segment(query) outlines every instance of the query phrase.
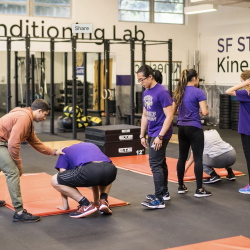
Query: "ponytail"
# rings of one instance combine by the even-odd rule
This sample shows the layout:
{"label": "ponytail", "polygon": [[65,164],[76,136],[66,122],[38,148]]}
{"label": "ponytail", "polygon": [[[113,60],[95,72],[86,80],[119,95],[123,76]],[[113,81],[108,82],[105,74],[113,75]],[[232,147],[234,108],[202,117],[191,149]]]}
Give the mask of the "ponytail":
{"label": "ponytail", "polygon": [[182,102],[185,90],[185,86],[186,87],[188,82],[192,81],[193,76],[194,77],[197,78],[198,76],[197,71],[193,69],[187,70],[186,69],[181,72],[181,73],[179,81],[176,88],[174,92],[174,100],[178,107],[179,106],[183,103]]}
{"label": "ponytail", "polygon": [[162,74],[159,70],[154,70],[154,75],[153,76],[156,82],[160,84],[162,84],[162,77],[163,79]]}

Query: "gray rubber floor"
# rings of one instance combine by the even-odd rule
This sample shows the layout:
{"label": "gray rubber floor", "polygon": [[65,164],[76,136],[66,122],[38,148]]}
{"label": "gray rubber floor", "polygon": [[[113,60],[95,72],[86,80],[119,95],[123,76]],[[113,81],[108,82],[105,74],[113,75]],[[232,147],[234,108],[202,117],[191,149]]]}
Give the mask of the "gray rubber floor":
{"label": "gray rubber floor", "polygon": [[[249,223],[250,217],[250,196],[238,193],[238,189],[244,187],[248,182],[248,176],[238,177],[233,183],[224,179],[219,183],[205,186],[212,192],[211,198],[194,198],[195,185],[194,181],[186,184],[189,190],[187,194],[181,195],[177,193],[177,183],[168,183],[171,196],[171,200],[166,203],[166,209],[148,210],[139,204],[145,199],[146,194],[154,192],[153,178],[128,171],[119,169],[117,177],[110,192],[111,196],[130,202],[129,206],[114,208],[112,216],[103,216],[97,212],[88,217],[80,219],[73,219],[66,215],[43,217],[41,221],[36,223],[12,223],[13,212],[7,208],[0,208],[0,250],[7,250],[71,250],[75,249],[108,250],[157,250],[240,235],[250,237]],[[53,169],[58,158],[44,155],[37,152],[28,145],[22,145],[21,150],[25,173],[45,172],[49,174],[55,174],[57,170]],[[233,168],[247,173],[246,165],[239,134],[235,131],[229,130],[218,130],[223,139],[233,145],[237,153],[237,160]],[[42,141],[63,140],[72,136],[42,134],[36,134]],[[170,143],[167,149],[167,156],[178,159],[178,145]],[[84,138],[84,133],[78,137]]]}

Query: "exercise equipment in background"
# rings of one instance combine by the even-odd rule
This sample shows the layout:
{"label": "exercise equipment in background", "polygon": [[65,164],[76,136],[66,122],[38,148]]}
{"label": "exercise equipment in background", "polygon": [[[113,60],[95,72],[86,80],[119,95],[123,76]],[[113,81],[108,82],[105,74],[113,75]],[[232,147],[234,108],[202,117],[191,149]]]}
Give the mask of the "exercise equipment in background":
{"label": "exercise equipment in background", "polygon": [[220,120],[219,127],[222,129],[230,129],[231,127],[231,97],[229,95],[225,94],[220,94],[220,114],[219,118]]}
{"label": "exercise equipment in background", "polygon": [[102,121],[101,118],[97,117],[92,117],[89,123],[89,126],[101,126],[102,125]]}
{"label": "exercise equipment in background", "polygon": [[85,130],[85,142],[89,142],[93,143],[99,147],[102,151],[105,154],[109,157],[125,156],[132,155],[136,155],[145,154],[145,148],[141,144],[141,140],[139,139],[140,131],[140,127],[131,125],[120,124],[118,125],[112,125],[92,127],[87,127]]}
{"label": "exercise equipment in background", "polygon": [[64,117],[62,121],[63,127],[66,129],[72,129],[72,119],[69,117]]}

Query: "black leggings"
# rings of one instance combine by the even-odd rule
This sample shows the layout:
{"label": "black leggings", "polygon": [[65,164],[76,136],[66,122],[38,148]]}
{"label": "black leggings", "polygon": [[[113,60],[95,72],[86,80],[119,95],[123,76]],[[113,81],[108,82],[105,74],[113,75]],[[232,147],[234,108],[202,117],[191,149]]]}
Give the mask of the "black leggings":
{"label": "black leggings", "polygon": [[177,165],[177,172],[179,185],[181,186],[184,184],[183,180],[184,176],[186,160],[187,160],[190,147],[191,146],[193,153],[194,161],[195,165],[194,166],[194,170],[196,178],[197,188],[198,189],[202,188],[203,166],[203,159],[204,141],[204,137],[203,130],[199,128],[191,126],[178,126],[179,152],[179,159]]}
{"label": "black leggings", "polygon": [[249,185],[250,183],[250,137],[249,135],[241,134],[241,137],[243,149],[245,156],[247,164],[249,179]]}

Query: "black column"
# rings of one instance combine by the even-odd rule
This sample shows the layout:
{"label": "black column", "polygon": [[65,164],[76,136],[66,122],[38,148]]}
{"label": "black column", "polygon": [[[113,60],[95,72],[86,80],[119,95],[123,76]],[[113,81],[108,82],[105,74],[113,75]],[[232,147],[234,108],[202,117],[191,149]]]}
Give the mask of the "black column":
{"label": "black column", "polygon": [[67,71],[68,67],[68,54],[66,51],[64,54],[64,80],[65,84],[64,89],[64,105],[66,108],[68,101],[67,94],[68,96],[67,90],[67,86],[68,74],[67,76],[68,70]]}
{"label": "black column", "polygon": [[87,86],[88,88],[87,83],[87,53],[85,53],[87,52],[83,53],[84,59],[84,74],[83,91],[83,115],[86,116],[87,116],[88,100],[88,91]]}
{"label": "black column", "polygon": [[6,105],[6,109],[7,113],[9,113],[11,109],[11,37],[7,37],[7,91],[6,96],[7,100]]}
{"label": "black column", "polygon": [[31,81],[31,102],[33,103],[35,99],[35,57],[33,53],[31,56],[31,76],[32,74]]}
{"label": "black column", "polygon": [[169,77],[168,81],[169,79],[168,89],[171,96],[172,98],[172,39],[169,39],[168,42],[168,56],[169,68],[169,72],[168,73]]}
{"label": "black column", "polygon": [[[110,89],[109,88],[109,84],[110,78],[109,80],[110,68],[109,60],[110,56],[110,40],[105,39],[104,42],[105,53],[106,61],[106,67],[105,71],[106,77],[106,90]],[[105,106],[106,110],[105,108],[106,118],[106,125],[110,125],[109,107],[109,101],[108,96],[105,101]]]}
{"label": "black column", "polygon": [[131,60],[131,97],[130,110],[131,114],[130,119],[130,124],[133,125],[134,125],[134,114],[135,110],[134,105],[134,95],[135,81],[134,64],[134,57],[135,45],[135,41],[134,39],[130,39],[130,44]]}
{"label": "black column", "polygon": [[[142,43],[142,66],[146,64],[146,43],[144,40]],[[144,92],[145,88],[142,87],[142,92]]]}
{"label": "black column", "polygon": [[15,77],[14,75],[15,81],[15,107],[18,107],[18,52],[15,52]]}
{"label": "black column", "polygon": [[100,100],[101,96],[100,98],[101,94],[101,53],[98,53],[98,64],[97,68],[98,72],[98,93],[97,97],[98,101],[98,110],[102,109],[101,108],[101,104]]}
{"label": "black column", "polygon": [[77,137],[77,132],[76,115],[76,36],[72,36],[72,104],[73,114],[72,125],[73,139],[76,139]]}
{"label": "black column", "polygon": [[30,95],[30,78],[31,80],[30,73],[30,35],[28,34],[27,33],[25,38],[26,52],[26,107],[30,107],[31,106]]}
{"label": "black column", "polygon": [[50,134],[54,134],[54,95],[54,60],[54,38],[51,38],[50,43],[50,105],[51,109],[50,114]]}

